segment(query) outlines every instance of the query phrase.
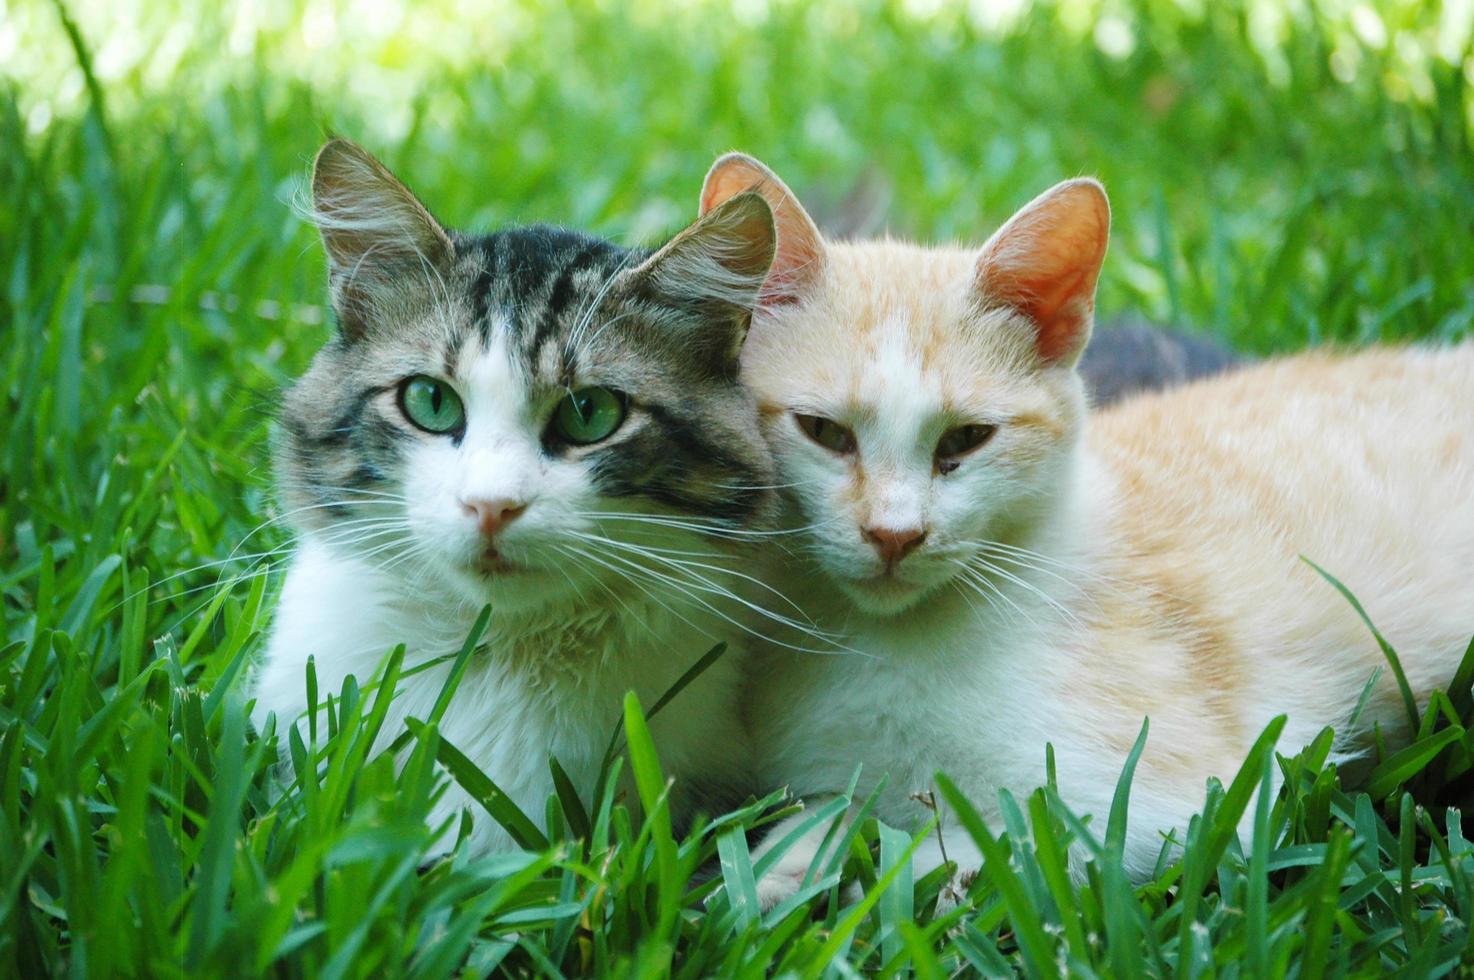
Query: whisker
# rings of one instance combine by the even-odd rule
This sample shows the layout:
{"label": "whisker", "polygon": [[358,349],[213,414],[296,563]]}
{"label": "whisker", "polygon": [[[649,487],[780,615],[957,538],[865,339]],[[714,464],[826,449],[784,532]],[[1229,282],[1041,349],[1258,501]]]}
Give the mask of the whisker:
{"label": "whisker", "polygon": [[980,540],[967,543],[988,551],[1005,553],[1043,565],[1048,565],[1080,577],[1100,582],[1119,581],[1078,564],[1073,563],[1023,547],[992,540]]}
{"label": "whisker", "polygon": [[598,339],[606,329],[615,324],[634,315],[638,311],[629,311],[617,315],[603,322],[581,347],[586,349],[592,346]]}
{"label": "whisker", "polygon": [[787,489],[810,485],[821,481],[814,479],[786,483],[759,485],[752,485],[717,483],[712,483],[708,485],[716,488],[740,491],[754,491]]}
{"label": "whisker", "polygon": [[[240,539],[227,557],[227,561],[234,556],[236,551],[243,547],[248,540],[267,528],[280,523],[290,517],[307,511],[337,507],[348,506],[347,502],[329,501],[294,508],[283,513],[271,516],[250,531]],[[364,506],[377,503],[385,506],[389,501],[370,500],[354,502],[352,506]]]}
{"label": "whisker", "polygon": [[579,515],[593,519],[608,519],[650,524],[719,537],[764,539],[772,537],[791,536],[830,525],[841,519],[837,518],[796,528],[759,530],[738,528],[716,524],[702,524],[690,519],[648,514],[596,511]]}
{"label": "whisker", "polygon": [[983,592],[984,587],[990,590],[993,595],[1004,602],[1020,617],[1037,629],[1040,625],[1037,620],[1027,612],[1005,592],[975,569],[960,560],[955,560],[963,568],[962,580],[968,584],[986,598],[987,594]]}
{"label": "whisker", "polygon": [[[994,561],[1002,561],[1015,567],[1045,575],[1057,581],[1079,599],[1087,603],[1098,612],[1102,609],[1096,595],[1075,579],[1053,569],[1035,564],[1030,560],[1011,554],[988,552],[988,558]],[[1081,576],[1088,578],[1087,574]]]}
{"label": "whisker", "polygon": [[623,272],[639,257],[638,253],[632,251],[625,255],[588,302],[584,309],[580,311],[579,316],[565,343],[565,353],[571,361],[582,356],[586,346],[582,340],[595,314],[610,290]]}
{"label": "whisker", "polygon": [[[572,550],[585,559],[599,565],[641,592],[641,593],[705,637],[715,639],[709,631],[697,625],[679,613],[643,584],[597,556],[582,549],[577,549],[572,546],[555,546],[560,550]],[[603,587],[614,597],[631,617],[638,622],[644,623],[643,618],[636,614],[616,593],[605,586]]]}
{"label": "whisker", "polygon": [[351,494],[376,498],[390,499],[400,502],[408,502],[409,498],[405,495],[387,491],[373,490],[362,487],[351,487],[309,482],[279,481],[276,485],[280,488],[319,492],[329,492]]}
{"label": "whisker", "polygon": [[1083,625],[1073,612],[1043,590],[1019,576],[1014,574],[991,563],[981,556],[977,556],[974,560],[984,571],[1000,577],[1014,584],[1035,596],[1058,613],[1076,627],[1083,628]]}
{"label": "whisker", "polygon": [[[1109,589],[1115,594],[1132,602],[1136,601],[1132,594],[1140,589],[1162,597],[1182,601],[1180,597],[1140,581],[1102,573],[1078,564],[1073,564],[1029,549],[994,541],[967,542],[979,548],[1006,552],[1027,560],[1050,565],[1078,578]],[[1083,594],[1083,589],[1077,586]]]}
{"label": "whisker", "polygon": [[[751,575],[732,569],[701,562],[686,561],[669,556],[674,553],[582,532],[573,532],[582,539],[652,558],[669,566],[685,569],[693,567],[723,574],[729,574],[748,582],[774,595],[807,620],[806,633],[809,627],[817,628],[806,612],[791,599],[773,586]],[[783,625],[795,625],[792,621],[761,606],[723,589],[722,593],[767,618],[771,618]],[[713,588],[722,589],[704,576],[694,573],[690,573]]]}
{"label": "whisker", "polygon": [[[700,576],[687,572],[702,581],[706,587],[690,582],[683,582],[670,574],[646,567],[618,554],[611,554],[611,559],[673,588],[731,625],[748,634],[798,652],[826,653],[831,652],[861,653],[830,638],[778,614],[751,603]],[[798,646],[765,634],[734,618],[704,599],[692,594],[692,589],[733,600],[775,622],[830,644],[831,650],[821,650]]]}

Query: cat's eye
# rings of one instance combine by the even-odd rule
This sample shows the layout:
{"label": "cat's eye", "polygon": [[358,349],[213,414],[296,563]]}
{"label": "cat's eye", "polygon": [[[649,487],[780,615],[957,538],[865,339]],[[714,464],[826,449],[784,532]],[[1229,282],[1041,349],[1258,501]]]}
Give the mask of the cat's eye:
{"label": "cat's eye", "polygon": [[606,439],[618,429],[627,415],[627,400],[621,393],[602,387],[587,387],[572,392],[557,405],[552,422],[552,431],[560,441],[577,445],[593,444]]}
{"label": "cat's eye", "polygon": [[958,458],[986,444],[997,431],[997,426],[986,424],[970,424],[956,427],[944,433],[937,445],[935,452],[938,468],[944,475],[958,468]]}
{"label": "cat's eye", "polygon": [[465,420],[464,408],[460,398],[448,383],[425,375],[418,375],[407,379],[401,384],[399,394],[399,405],[406,418],[417,427],[431,433],[441,434],[452,433],[462,428]]}
{"label": "cat's eye", "polygon": [[803,432],[820,445],[836,453],[847,455],[854,452],[856,448],[854,433],[846,427],[832,420],[818,416],[795,414],[796,422]]}

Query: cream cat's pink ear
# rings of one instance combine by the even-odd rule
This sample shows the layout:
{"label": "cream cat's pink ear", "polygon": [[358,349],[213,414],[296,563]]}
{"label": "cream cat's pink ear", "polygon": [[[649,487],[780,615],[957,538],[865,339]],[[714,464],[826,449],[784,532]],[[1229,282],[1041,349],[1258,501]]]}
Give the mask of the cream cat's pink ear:
{"label": "cream cat's pink ear", "polygon": [[422,283],[453,256],[454,247],[447,233],[409,189],[365,149],[346,139],[332,139],[322,147],[315,159],[312,176],[312,200],[309,216],[318,228],[327,253],[332,297],[342,328],[350,335],[362,330],[375,311],[393,292]]}
{"label": "cream cat's pink ear", "polygon": [[790,189],[768,168],[755,158],[739,153],[730,153],[716,160],[706,177],[700,197],[700,214],[704,214],[744,191],[757,191],[767,202],[772,211],[777,232],[777,251],[760,299],[761,306],[798,300],[821,273],[825,254],[823,239],[814,223]]}
{"label": "cream cat's pink ear", "polygon": [[1089,338],[1093,320],[1095,289],[1108,241],[1111,211],[1104,189],[1097,181],[1083,178],[1059,183],[1017,212],[983,247],[976,266],[977,286],[986,305],[1007,305],[1027,315],[1036,324],[1038,353],[1047,364],[1073,365]]}

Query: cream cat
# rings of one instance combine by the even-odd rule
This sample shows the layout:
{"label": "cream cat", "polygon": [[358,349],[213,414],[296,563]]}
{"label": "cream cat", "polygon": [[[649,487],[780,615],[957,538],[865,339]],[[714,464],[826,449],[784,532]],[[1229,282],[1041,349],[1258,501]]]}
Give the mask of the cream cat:
{"label": "cream cat", "polygon": [[[703,212],[752,187],[769,198],[779,227],[778,254],[741,358],[801,536],[800,560],[774,564],[773,583],[862,655],[813,657],[771,649],[753,670],[750,715],[767,781],[806,797],[842,792],[862,762],[861,797],[889,774],[877,815],[895,826],[918,826],[928,815],[912,797],[945,770],[994,821],[999,787],[1024,795],[1044,781],[1045,743],[1054,745],[1062,795],[1078,811],[1104,819],[1120,769],[1146,715],[1151,731],[1134,782],[1126,859],[1133,874],[1149,874],[1166,830],[1180,828],[1202,803],[1207,776],[1231,777],[1270,718],[1288,713],[1281,749],[1301,747],[1326,725],[1336,726],[1342,757],[1363,751],[1374,723],[1399,738],[1407,727],[1391,676],[1385,672],[1354,729],[1347,725],[1360,692],[1384,658],[1347,603],[1299,557],[1308,556],[1353,589],[1398,651],[1419,699],[1448,681],[1474,629],[1474,346],[1295,357],[1088,415],[1076,364],[1091,332],[1095,284],[1106,249],[1110,211],[1101,185],[1087,179],[1063,182],[1023,208],[979,250],[935,249],[894,242],[826,243],[786,186],[756,160],[735,154],[717,162],[701,195]],[[769,904],[798,887],[814,848],[793,848],[760,884]],[[943,814],[946,853],[966,870],[979,864],[970,840]],[[942,860],[935,844],[917,859],[924,868]]]}

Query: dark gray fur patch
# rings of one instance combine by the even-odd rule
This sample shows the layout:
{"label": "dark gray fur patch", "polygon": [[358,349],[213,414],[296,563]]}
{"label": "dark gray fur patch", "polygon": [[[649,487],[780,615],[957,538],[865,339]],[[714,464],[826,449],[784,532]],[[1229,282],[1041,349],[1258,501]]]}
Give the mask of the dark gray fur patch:
{"label": "dark gray fur patch", "polygon": [[[738,382],[735,353],[747,324],[747,311],[660,290],[651,279],[631,273],[652,254],[560,228],[530,225],[483,236],[452,235],[456,252],[443,268],[410,270],[362,329],[333,338],[285,395],[276,445],[276,472],[282,495],[299,528],[324,528],[349,516],[374,493],[414,493],[414,474],[404,472],[405,449],[419,436],[385,413],[396,411],[393,393],[405,377],[437,364],[451,381],[466,344],[505,330],[504,341],[540,410],[549,415],[570,383],[600,383],[623,391],[645,416],[645,423],[582,451],[597,490],[607,497],[643,498],[664,511],[740,528],[766,523],[774,507],[772,460],[759,432],[752,398]],[[543,451],[553,454],[569,451],[549,441]]]}
{"label": "dark gray fur patch", "polygon": [[1228,370],[1240,362],[1239,357],[1226,347],[1207,337],[1159,327],[1138,320],[1124,320],[1099,325],[1089,341],[1079,366],[1095,406],[1105,406],[1133,394],[1163,389]]}

